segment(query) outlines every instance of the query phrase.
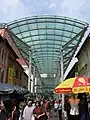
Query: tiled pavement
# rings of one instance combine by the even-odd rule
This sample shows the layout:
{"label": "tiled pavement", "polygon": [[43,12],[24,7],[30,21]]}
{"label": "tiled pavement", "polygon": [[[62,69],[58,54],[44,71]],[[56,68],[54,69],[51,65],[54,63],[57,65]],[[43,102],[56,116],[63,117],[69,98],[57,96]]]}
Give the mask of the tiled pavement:
{"label": "tiled pavement", "polygon": [[58,117],[51,117],[47,120],[59,120]]}
{"label": "tiled pavement", "polygon": [[56,118],[55,115],[54,110],[51,114],[51,117],[47,120],[59,120],[58,115],[58,113]]}

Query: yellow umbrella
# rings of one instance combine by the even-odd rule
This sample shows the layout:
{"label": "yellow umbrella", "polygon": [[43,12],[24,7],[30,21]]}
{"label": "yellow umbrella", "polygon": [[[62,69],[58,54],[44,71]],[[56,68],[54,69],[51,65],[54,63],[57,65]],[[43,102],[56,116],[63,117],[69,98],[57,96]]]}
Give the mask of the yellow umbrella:
{"label": "yellow umbrella", "polygon": [[72,92],[76,94],[79,93],[89,92],[90,90],[90,83],[88,81],[88,77],[73,77],[75,78],[70,78],[64,81],[57,86],[54,91],[56,92],[54,93],[63,94],[67,94],[72,93]]}

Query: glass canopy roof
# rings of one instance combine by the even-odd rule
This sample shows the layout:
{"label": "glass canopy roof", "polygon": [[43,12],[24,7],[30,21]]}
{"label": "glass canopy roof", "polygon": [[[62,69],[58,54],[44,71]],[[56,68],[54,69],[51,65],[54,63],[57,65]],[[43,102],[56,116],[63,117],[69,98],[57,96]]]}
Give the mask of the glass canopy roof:
{"label": "glass canopy roof", "polygon": [[61,49],[63,49],[64,63],[64,73],[67,68],[74,53],[86,30],[87,30],[88,24],[79,20],[65,17],[55,16],[34,16],[36,17],[31,17],[18,20],[16,20],[7,24],[7,26],[9,29],[11,35],[15,38],[17,46],[19,47],[22,53],[27,60],[29,59],[29,50],[31,50],[32,54],[32,62],[33,60],[38,69],[40,74],[47,73],[47,74],[51,74],[53,75],[57,73],[58,69],[60,66],[60,53]]}

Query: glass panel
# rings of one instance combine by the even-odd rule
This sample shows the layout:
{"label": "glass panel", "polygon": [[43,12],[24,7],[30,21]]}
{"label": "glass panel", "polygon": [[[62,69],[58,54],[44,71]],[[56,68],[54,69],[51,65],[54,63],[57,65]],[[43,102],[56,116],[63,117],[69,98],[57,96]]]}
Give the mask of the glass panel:
{"label": "glass panel", "polygon": [[52,19],[46,18],[47,23],[48,21],[51,22],[55,22],[55,19]]}
{"label": "glass panel", "polygon": [[74,24],[79,27],[84,28],[84,25],[77,23]]}
{"label": "glass panel", "polygon": [[74,27],[73,33],[74,32],[78,33],[83,29],[76,27]]}
{"label": "glass panel", "polygon": [[54,35],[50,36],[52,35],[48,35],[47,38],[48,39],[55,39],[55,36]]}
{"label": "glass panel", "polygon": [[64,19],[56,19],[56,22],[63,23],[64,21]]}
{"label": "glass panel", "polygon": [[26,21],[21,21],[16,24],[21,25],[27,24],[26,23]]}
{"label": "glass panel", "polygon": [[44,49],[40,50],[42,49],[38,50],[38,52],[43,52],[45,50],[46,52],[47,48],[45,48]]}
{"label": "glass panel", "polygon": [[48,45],[48,47],[52,47],[53,49],[53,45]]}
{"label": "glass panel", "polygon": [[42,61],[45,61],[41,58],[37,58],[37,60],[41,63],[45,63]]}
{"label": "glass panel", "polygon": [[28,31],[28,26],[26,25],[21,26],[19,27],[21,32]]}
{"label": "glass panel", "polygon": [[61,48],[61,46],[54,45],[54,48]]}
{"label": "glass panel", "polygon": [[47,48],[47,44],[43,45],[41,45],[41,48],[45,48],[43,47]]}
{"label": "glass panel", "polygon": [[67,20],[75,21],[77,19],[65,17],[66,21]]}
{"label": "glass panel", "polygon": [[38,49],[36,48],[41,48],[41,46],[40,45],[36,45],[35,48]]}
{"label": "glass panel", "polygon": [[17,24],[12,24],[8,26],[13,29],[15,27],[17,27]]}
{"label": "glass panel", "polygon": [[71,33],[71,38],[75,37],[77,35],[73,33],[72,35]]}
{"label": "glass panel", "polygon": [[29,32],[25,32],[21,34],[24,36],[22,37],[29,37],[30,35],[30,33]]}
{"label": "glass panel", "polygon": [[81,36],[80,35],[79,37],[75,39],[77,40],[78,42]]}
{"label": "glass panel", "polygon": [[26,21],[29,23],[35,23],[37,21],[35,19],[31,19]]}
{"label": "glass panel", "polygon": [[70,31],[72,31],[74,27],[70,25],[66,24],[65,23],[65,28],[63,29]]}
{"label": "glass panel", "polygon": [[70,37],[71,36],[71,32],[67,32],[65,30],[63,35],[66,37]]}
{"label": "glass panel", "polygon": [[65,42],[66,40],[66,42],[70,41],[70,38],[63,37],[62,41]]}
{"label": "glass panel", "polygon": [[72,21],[67,21],[66,19],[65,23],[69,25],[73,25],[72,26],[76,23]]}
{"label": "glass panel", "polygon": [[21,44],[19,40],[17,40],[16,43],[18,45],[20,45]]}
{"label": "glass panel", "polygon": [[38,23],[38,27],[39,29],[42,28],[46,28],[46,27],[45,23]]}
{"label": "glass panel", "polygon": [[62,35],[63,31],[59,30],[55,30],[55,34],[58,35]]}
{"label": "glass panel", "polygon": [[47,28],[54,28],[56,26],[52,23],[46,23]]}
{"label": "glass panel", "polygon": [[78,41],[75,41],[74,39],[73,44],[77,44]]}
{"label": "glass panel", "polygon": [[37,29],[37,24],[29,24],[29,29],[34,30],[32,29]]}
{"label": "glass panel", "polygon": [[38,35],[38,31],[37,30],[33,30],[32,32],[31,30],[31,35]]}
{"label": "glass panel", "polygon": [[60,41],[55,41],[54,44],[60,44],[62,42]]}
{"label": "glass panel", "polygon": [[39,35],[44,34],[46,34],[46,30],[37,30],[39,31]]}
{"label": "glass panel", "polygon": [[18,39],[19,38],[22,38],[22,35],[21,34],[17,34]]}
{"label": "glass panel", "polygon": [[40,43],[43,44],[47,44],[47,40],[41,40]]}
{"label": "glass panel", "polygon": [[60,36],[55,36],[56,41],[57,40],[61,40],[63,38]]}
{"label": "glass panel", "polygon": [[40,39],[43,40],[44,39],[45,40],[46,39],[46,35],[40,35]]}
{"label": "glass panel", "polygon": [[[26,42],[31,41],[31,37],[29,37],[21,40],[25,41],[23,42]],[[29,44],[30,44],[30,43],[29,42]]]}
{"label": "glass panel", "polygon": [[20,33],[19,27],[18,29],[17,27],[11,30],[15,33],[15,34]]}
{"label": "glass panel", "polygon": [[47,20],[43,19],[37,19],[37,22],[45,22]]}
{"label": "glass panel", "polygon": [[53,34],[54,36],[54,30],[47,30],[47,34]]}
{"label": "glass panel", "polygon": [[39,40],[39,36],[32,36],[32,40]]}
{"label": "glass panel", "polygon": [[58,29],[63,29],[64,28],[64,24],[60,24],[56,23],[55,26],[56,24],[55,28]]}

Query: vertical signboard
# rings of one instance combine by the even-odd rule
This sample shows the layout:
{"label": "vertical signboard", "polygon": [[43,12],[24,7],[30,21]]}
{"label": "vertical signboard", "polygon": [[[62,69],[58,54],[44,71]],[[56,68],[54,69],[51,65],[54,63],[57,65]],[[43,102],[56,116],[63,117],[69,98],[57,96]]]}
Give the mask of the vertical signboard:
{"label": "vertical signboard", "polygon": [[8,84],[13,84],[14,76],[15,72],[14,68],[9,67],[11,68],[8,69]]}

